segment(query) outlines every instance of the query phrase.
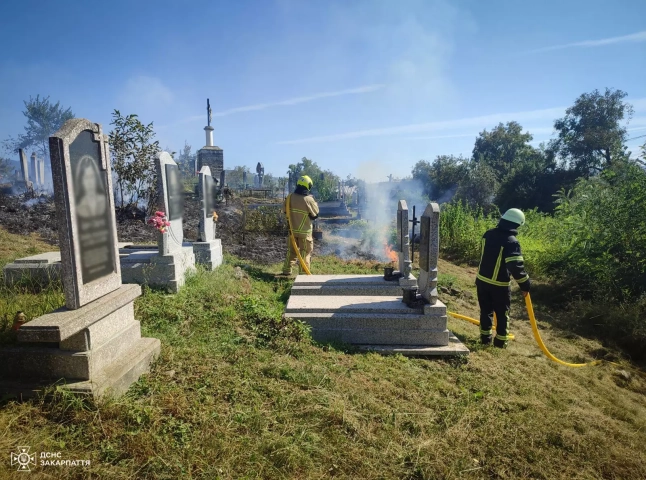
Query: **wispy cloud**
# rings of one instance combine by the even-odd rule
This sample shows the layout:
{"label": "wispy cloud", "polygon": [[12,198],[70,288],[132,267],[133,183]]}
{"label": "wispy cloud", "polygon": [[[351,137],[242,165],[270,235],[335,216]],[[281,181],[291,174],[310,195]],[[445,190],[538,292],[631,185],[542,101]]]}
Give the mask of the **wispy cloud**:
{"label": "wispy cloud", "polygon": [[628,35],[613,37],[595,40],[590,40],[541,48],[528,51],[527,53],[534,53],[573,48],[589,48],[624,43],[631,43],[646,42],[646,31],[641,31],[639,32]]}
{"label": "wispy cloud", "polygon": [[[447,138],[474,137],[485,128],[490,129],[501,122],[517,121],[523,125],[524,130],[535,136],[542,136],[551,135],[554,131],[552,124],[555,119],[561,117],[565,114],[566,107],[554,107],[543,109],[505,113],[500,113],[452,120],[432,122],[363,130],[292,140],[278,141],[277,145],[290,145],[310,143],[331,142],[367,137],[404,135],[409,134],[428,134],[423,136],[401,137],[398,140],[427,140]],[[626,101],[633,105],[635,112],[646,111],[646,98],[631,98]],[[629,128],[645,126],[646,116],[636,116],[629,123]],[[447,131],[447,135],[431,135],[434,133]],[[456,133],[449,133],[452,129]]]}
{"label": "wispy cloud", "polygon": [[[527,121],[551,121],[564,113],[565,107],[552,108],[519,112],[493,114],[484,116],[472,117],[454,120],[432,122],[374,129],[362,130],[344,133],[276,142],[280,145],[287,145],[322,142],[329,142],[366,137],[398,135],[402,134],[429,133],[455,129],[481,130],[485,128],[490,128],[501,122],[516,121],[520,122]],[[463,134],[469,136],[474,134]]]}
{"label": "wispy cloud", "polygon": [[[233,108],[217,112],[213,112],[213,117],[222,117],[237,113],[262,110],[274,107],[283,106],[288,106],[311,102],[317,100],[325,98],[362,94],[374,92],[385,87],[385,84],[372,84],[355,88],[337,91],[318,93],[306,96],[296,97],[284,100],[273,102],[263,103],[238,107]],[[204,114],[191,116],[177,123],[186,123],[204,119]]]}

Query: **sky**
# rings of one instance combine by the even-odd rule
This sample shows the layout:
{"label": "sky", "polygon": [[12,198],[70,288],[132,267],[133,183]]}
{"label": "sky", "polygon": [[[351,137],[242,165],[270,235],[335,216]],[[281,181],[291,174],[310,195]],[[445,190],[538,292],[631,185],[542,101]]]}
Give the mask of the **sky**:
{"label": "sky", "polygon": [[[352,175],[372,181],[408,176],[417,160],[431,160],[441,154],[470,155],[477,134],[502,122],[517,121],[534,136],[535,145],[553,136],[553,123],[583,93],[608,87],[625,91],[636,112],[628,126],[631,138],[646,134],[646,2],[642,0],[545,0],[538,2],[459,0],[287,0],[185,1],[112,0],[106,3],[69,0],[58,2],[27,0],[1,3],[0,18],[0,140],[20,133],[25,125],[23,100],[40,94],[71,108],[75,115],[99,123],[109,132],[112,111],[137,114],[144,123],[152,122],[161,147],[179,152],[186,141],[195,151],[205,145],[206,98],[212,103],[215,144],[224,149],[225,169],[244,164],[253,171],[257,162],[262,162],[267,173],[284,176],[289,166],[305,156],[342,176]],[[644,136],[627,143],[634,152],[646,140]]]}

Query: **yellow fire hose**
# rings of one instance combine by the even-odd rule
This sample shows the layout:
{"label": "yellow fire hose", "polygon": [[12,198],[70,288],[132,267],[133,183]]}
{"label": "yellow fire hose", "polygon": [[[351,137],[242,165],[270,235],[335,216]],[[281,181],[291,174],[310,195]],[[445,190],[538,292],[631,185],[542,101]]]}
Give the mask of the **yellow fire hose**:
{"label": "yellow fire hose", "polygon": [[289,194],[286,203],[286,212],[288,221],[289,231],[289,235],[292,247],[296,254],[302,269],[307,275],[311,275],[311,272],[305,263],[294,237],[293,232],[291,221],[291,211],[290,207],[291,199],[291,194]]}
{"label": "yellow fire hose", "polygon": [[[582,367],[601,364],[601,361],[596,361],[585,363],[569,363],[561,360],[554,356],[547,348],[542,339],[538,330],[537,324],[530,295],[528,294],[524,298],[534,337],[541,351],[551,360],[562,365],[570,367]],[[453,317],[467,321],[475,325],[481,325],[478,320],[452,312],[447,312],[447,314]],[[509,337],[514,338],[511,334]],[[494,315],[494,321],[495,319],[495,313]]]}

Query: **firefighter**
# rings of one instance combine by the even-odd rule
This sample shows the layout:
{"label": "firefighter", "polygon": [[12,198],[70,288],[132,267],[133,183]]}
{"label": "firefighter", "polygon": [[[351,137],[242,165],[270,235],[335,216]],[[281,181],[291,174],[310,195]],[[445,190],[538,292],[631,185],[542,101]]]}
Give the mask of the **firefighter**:
{"label": "firefighter", "polygon": [[501,348],[506,348],[509,337],[509,316],[511,301],[511,285],[510,273],[517,282],[524,296],[528,294],[530,287],[530,279],[525,270],[521,248],[516,236],[518,228],[525,223],[525,216],[521,210],[514,208],[505,211],[496,227],[485,232],[481,240],[481,257],[476,280],[477,292],[480,309],[480,342],[487,345],[492,343],[493,331],[493,317],[494,311],[497,319],[496,335],[492,345]]}
{"label": "firefighter", "polygon": [[[310,266],[311,254],[313,250],[312,221],[318,218],[319,208],[314,198],[310,193],[313,183],[309,176],[305,175],[299,178],[295,191],[286,198],[283,207],[283,211],[286,215],[286,206],[289,201],[290,213],[290,221],[294,238],[308,270]],[[287,257],[283,267],[283,275],[291,275],[292,268],[298,261],[297,254],[293,250],[290,238],[288,237],[288,244]]]}

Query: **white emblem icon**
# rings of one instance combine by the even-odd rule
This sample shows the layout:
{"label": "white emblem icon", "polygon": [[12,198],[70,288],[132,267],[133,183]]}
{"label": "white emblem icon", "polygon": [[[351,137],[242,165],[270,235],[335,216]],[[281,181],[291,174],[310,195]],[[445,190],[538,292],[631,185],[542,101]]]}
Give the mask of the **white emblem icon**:
{"label": "white emblem icon", "polygon": [[36,465],[35,454],[29,454],[30,446],[23,446],[18,448],[19,453],[11,453],[11,466],[18,465],[17,471],[30,471],[30,464]]}

